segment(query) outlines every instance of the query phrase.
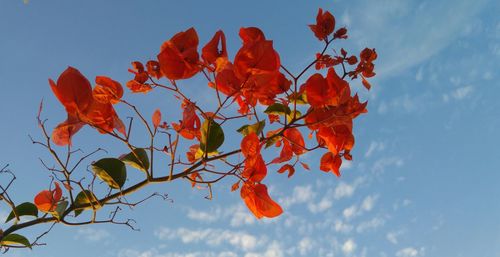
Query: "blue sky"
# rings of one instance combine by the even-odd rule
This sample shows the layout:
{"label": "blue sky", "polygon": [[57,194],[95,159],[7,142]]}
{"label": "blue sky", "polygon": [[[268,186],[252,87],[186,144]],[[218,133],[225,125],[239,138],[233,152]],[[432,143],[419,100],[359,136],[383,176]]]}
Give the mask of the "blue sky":
{"label": "blue sky", "polygon": [[[47,185],[48,175],[37,158],[49,159],[47,153],[30,142],[28,135],[40,138],[35,118],[39,102],[43,98],[49,126],[54,126],[65,118],[64,111],[51,92],[46,79],[55,78],[69,65],[76,67],[89,78],[99,75],[107,75],[123,83],[131,78],[127,70],[133,60],[148,60],[156,55],[160,45],[174,34],[192,26],[196,28],[204,45],[217,29],[223,29],[228,39],[230,53],[234,54],[240,43],[237,32],[241,26],[258,26],[273,40],[285,66],[297,72],[322,48],[306,25],[313,23],[319,6],[336,15],[338,26],[348,26],[350,37],[347,44],[340,45],[355,53],[366,46],[376,48],[379,58],[376,62],[377,77],[372,81],[373,89],[361,96],[369,102],[369,113],[359,118],[355,125],[356,143],[353,162],[344,166],[341,179],[318,170],[319,153],[308,154],[305,159],[312,167],[311,171],[298,170],[291,180],[272,171],[267,179],[272,196],[285,208],[285,214],[274,220],[255,220],[245,208],[238,193],[228,193],[232,181],[224,181],[215,187],[215,198],[210,201],[204,199],[206,192],[192,189],[187,181],[147,188],[143,195],[156,191],[167,193],[173,201],[152,200],[132,210],[125,209],[121,217],[136,219],[140,233],[119,225],[99,225],[83,227],[58,226],[43,240],[48,246],[9,252],[9,256],[43,256],[47,257],[80,256],[131,257],[206,256],[297,256],[500,257],[500,205],[499,196],[500,138],[497,132],[500,125],[499,79],[500,61],[500,4],[495,1],[480,0],[456,1],[367,1],[246,1],[37,1],[5,0],[0,2],[0,75],[2,86],[0,97],[0,141],[2,145],[0,165],[8,163],[18,177],[13,193],[18,202],[28,201]],[[143,108],[145,114],[159,107],[169,121],[174,119],[179,103],[165,95],[136,96],[127,92],[125,97]],[[126,151],[115,142],[86,128],[75,137],[75,143],[87,152],[104,143],[112,155]],[[209,105],[212,99],[203,96],[207,83],[201,77],[183,82],[188,93],[202,95],[198,102]],[[21,231],[32,239],[39,229]],[[6,207],[0,206],[0,220],[8,214]],[[239,143],[236,138],[229,138],[225,143]]]}

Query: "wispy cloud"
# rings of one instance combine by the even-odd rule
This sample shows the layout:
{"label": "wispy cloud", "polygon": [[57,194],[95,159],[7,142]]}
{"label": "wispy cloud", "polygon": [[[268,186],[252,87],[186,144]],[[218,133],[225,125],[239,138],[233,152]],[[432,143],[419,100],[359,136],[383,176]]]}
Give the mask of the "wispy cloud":
{"label": "wispy cloud", "polygon": [[411,257],[424,256],[425,252],[425,248],[423,248],[417,249],[413,247],[406,247],[408,248],[404,248],[397,251],[396,254],[397,257]]}
{"label": "wispy cloud", "polygon": [[106,230],[102,229],[98,229],[87,227],[78,228],[75,238],[78,239],[82,238],[83,239],[90,242],[102,242],[110,238],[111,234]]}
{"label": "wispy cloud", "polygon": [[[435,1],[420,1],[416,2],[391,0],[384,0],[380,1],[363,1],[362,8],[352,10],[351,16],[365,18],[352,20],[352,27],[358,29],[351,32],[352,36],[361,45],[372,45],[381,51],[379,63],[377,68],[379,78],[392,75],[418,64],[437,54],[463,34],[464,26],[486,6],[487,0],[471,1],[457,1],[451,6],[447,0]],[[448,19],[441,19],[444,15]]]}
{"label": "wispy cloud", "polygon": [[473,93],[474,89],[472,86],[469,85],[467,86],[460,87],[456,89],[449,93],[443,94],[443,100],[444,102],[448,102],[451,100],[455,100],[459,101],[467,98]]}
{"label": "wispy cloud", "polygon": [[203,229],[189,229],[185,228],[171,229],[163,227],[155,231],[155,236],[162,240],[181,240],[184,244],[197,243],[204,243],[210,246],[218,246],[222,244],[229,244],[244,251],[252,250],[259,244],[261,244],[264,239],[260,239],[248,233],[241,231],[236,231],[220,229],[213,229],[209,228]]}
{"label": "wispy cloud", "polygon": [[370,157],[373,153],[377,152],[382,151],[385,149],[385,144],[382,142],[372,141],[369,146],[367,151],[365,152],[365,156],[366,158]]}

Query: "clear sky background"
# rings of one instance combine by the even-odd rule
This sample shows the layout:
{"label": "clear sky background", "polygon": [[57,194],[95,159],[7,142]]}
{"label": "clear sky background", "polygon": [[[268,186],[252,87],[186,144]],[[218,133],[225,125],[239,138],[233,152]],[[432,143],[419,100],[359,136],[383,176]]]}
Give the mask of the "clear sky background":
{"label": "clear sky background", "polygon": [[[337,18],[337,26],[348,26],[350,38],[345,48],[355,53],[366,46],[376,48],[380,58],[376,61],[377,78],[372,80],[373,90],[361,96],[369,102],[369,113],[356,120],[354,161],[344,166],[342,178],[321,172],[318,167],[319,153],[307,155],[305,160],[313,167],[311,171],[300,170],[290,179],[271,170],[267,180],[273,196],[285,209],[285,214],[274,220],[255,220],[243,204],[238,193],[229,193],[230,180],[217,184],[213,201],[204,200],[206,192],[192,189],[186,180],[147,189],[144,194],[156,191],[167,193],[173,201],[152,200],[133,210],[125,210],[120,217],[136,219],[141,232],[135,232],[120,225],[100,225],[81,227],[58,226],[43,240],[48,246],[9,252],[7,256],[73,257],[93,256],[116,257],[219,256],[261,256],[500,257],[500,135],[500,86],[498,82],[500,66],[500,5],[499,1],[475,0],[399,1],[393,0],[309,1],[44,1],[0,0],[0,167],[7,163],[18,176],[13,193],[17,202],[31,201],[37,192],[47,187],[48,173],[39,162],[38,157],[49,160],[47,153],[30,142],[28,134],[41,139],[35,118],[39,102],[44,99],[44,116],[52,127],[65,118],[64,110],[52,94],[46,79],[55,78],[69,65],[76,67],[91,80],[97,75],[106,75],[124,83],[132,77],[126,70],[134,60],[146,61],[156,55],[162,42],[176,33],[192,26],[197,29],[202,44],[208,41],[217,29],[225,30],[232,56],[239,47],[238,29],[243,26],[258,26],[273,40],[285,66],[296,72],[306,65],[322,47],[306,25],[314,23],[318,7],[330,10]],[[146,114],[159,107],[170,122],[178,110],[178,102],[159,94],[152,96],[132,95],[127,91],[124,97],[141,106]],[[87,128],[75,137],[75,144],[88,151],[103,143],[112,155],[124,152],[123,147]],[[209,90],[201,77],[183,83],[187,91],[201,95]],[[9,213],[5,207],[0,205],[0,221]],[[36,234],[36,230],[19,231],[32,239]],[[200,103],[209,103],[213,98],[201,96]],[[225,144],[239,144],[238,140],[228,139]]]}

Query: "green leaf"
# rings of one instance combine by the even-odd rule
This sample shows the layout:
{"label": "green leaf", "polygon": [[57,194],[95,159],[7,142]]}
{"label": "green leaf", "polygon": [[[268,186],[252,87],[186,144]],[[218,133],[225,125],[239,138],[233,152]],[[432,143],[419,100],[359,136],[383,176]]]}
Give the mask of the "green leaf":
{"label": "green leaf", "polygon": [[277,136],[273,137],[265,143],[267,144],[265,146],[266,149],[271,146],[275,144],[278,141],[282,139],[282,137],[280,136]]}
{"label": "green leaf", "polygon": [[[291,114],[290,112],[290,114],[286,116],[288,122],[291,122],[293,118],[294,114],[293,116],[293,110]],[[295,113],[296,118],[301,117],[302,115],[302,113],[298,110],[296,110]]]}
{"label": "green leaf", "polygon": [[[82,191],[76,196],[75,201],[75,218],[83,212],[83,210],[92,209],[94,208],[99,209],[101,206],[96,197],[90,190],[86,190]],[[85,207],[79,208],[78,206],[89,204],[90,203],[92,203],[92,205]]]}
{"label": "green leaf", "polygon": [[25,237],[21,235],[17,234],[9,234],[4,237],[3,236],[1,243],[0,241],[0,245],[12,245],[16,244],[25,246],[29,248],[31,248],[31,245],[28,239]]}
{"label": "green leaf", "polygon": [[148,156],[146,150],[142,148],[136,148],[131,152],[125,155],[120,157],[119,159],[125,163],[133,167],[142,171],[146,172],[149,170],[150,164]]}
{"label": "green leaf", "polygon": [[246,136],[252,132],[256,133],[257,135],[261,133],[263,130],[265,126],[265,120],[263,120],[261,121],[251,125],[244,125],[236,131]]}
{"label": "green leaf", "polygon": [[[32,203],[28,202],[25,202],[15,207],[16,214],[19,216],[33,216],[38,217],[38,210],[36,206]],[[5,222],[7,223],[8,222],[14,218],[15,218],[15,215],[13,211],[11,211]]]}
{"label": "green leaf", "polygon": [[291,113],[291,111],[289,107],[280,103],[275,103],[271,105],[267,107],[268,108],[264,111],[266,114],[283,115],[287,115]]}
{"label": "green leaf", "polygon": [[289,100],[293,103],[294,102],[296,102],[296,104],[308,104],[306,92],[302,92],[301,94],[296,93],[292,94],[289,96]]}
{"label": "green leaf", "polygon": [[54,212],[51,213],[58,219],[62,219],[61,218],[63,215],[68,206],[68,201],[61,201],[57,206]]}
{"label": "green leaf", "polygon": [[104,158],[92,164],[92,169],[97,176],[102,180],[107,183],[110,187],[115,189],[119,189],[123,186],[125,182],[127,177],[125,164],[121,160],[114,158]]}
{"label": "green leaf", "polygon": [[210,153],[215,151],[223,144],[224,140],[224,133],[222,129],[219,124],[212,119],[206,119],[202,125],[201,130],[200,149],[207,153]]}

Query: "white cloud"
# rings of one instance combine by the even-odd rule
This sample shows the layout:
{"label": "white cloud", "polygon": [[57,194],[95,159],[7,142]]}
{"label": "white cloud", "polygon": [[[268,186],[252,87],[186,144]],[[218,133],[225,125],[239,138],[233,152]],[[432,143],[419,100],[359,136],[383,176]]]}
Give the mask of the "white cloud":
{"label": "white cloud", "polygon": [[348,233],[353,230],[353,226],[339,219],[336,219],[334,223],[334,228],[336,232]]}
{"label": "white cloud", "polygon": [[357,246],[353,239],[347,239],[349,240],[345,241],[341,248],[343,253],[346,255],[348,255],[352,254],[355,250]]}
{"label": "white cloud", "polygon": [[237,257],[238,255],[234,252],[229,251],[215,252],[204,251],[202,252],[186,252],[182,253],[180,252],[176,252],[160,253],[160,250],[154,249],[155,248],[143,251],[139,251],[131,249],[123,249],[118,252],[118,257]]}
{"label": "white cloud", "polygon": [[246,207],[241,204],[239,204],[234,207],[227,210],[227,214],[232,216],[230,221],[230,225],[233,227],[238,227],[244,225],[251,225],[255,223],[256,219],[248,210]]}
{"label": "white cloud", "polygon": [[358,213],[358,209],[356,205],[353,205],[343,210],[343,214],[346,219],[349,219],[353,217]]}
{"label": "white cloud", "polygon": [[222,211],[220,208],[216,208],[214,211],[208,212],[196,210],[189,208],[191,209],[188,209],[187,217],[193,220],[209,223],[214,222],[220,218],[222,213]]}
{"label": "white cloud", "polygon": [[361,205],[361,209],[365,211],[369,211],[373,209],[373,205],[374,206],[377,199],[378,199],[378,195],[369,195],[371,196],[367,196],[363,201]]}
{"label": "white cloud", "polygon": [[344,209],[342,213],[343,215],[346,219],[350,219],[354,217],[362,215],[365,212],[371,211],[373,208],[378,198],[378,195],[370,195],[366,197],[365,197],[359,206],[355,204],[351,205],[351,206]]}
{"label": "white cloud", "polygon": [[328,196],[324,196],[318,203],[312,203],[308,204],[308,209],[313,213],[318,213],[323,212],[327,210],[332,207],[333,203],[330,198],[332,197]]}
{"label": "white cloud", "polygon": [[82,238],[88,241],[94,242],[106,240],[107,239],[111,236],[109,232],[103,229],[96,229],[88,227],[83,227],[78,229],[75,237],[78,239]]}
{"label": "white cloud", "polygon": [[424,248],[417,249],[412,247],[409,247],[401,249],[400,250],[396,252],[396,256],[399,257],[412,257],[423,256],[424,254]]}
{"label": "white cloud", "polygon": [[353,162],[348,160],[343,160],[341,164],[341,165],[340,169],[343,170],[347,170],[352,168],[353,164]]}
{"label": "white cloud", "polygon": [[355,184],[351,185],[346,183],[342,181],[339,184],[335,189],[334,193],[334,197],[335,199],[339,199],[352,196],[355,190]]}
{"label": "white cloud", "polygon": [[185,228],[179,228],[174,230],[167,228],[161,228],[154,232],[158,239],[167,240],[179,239],[185,244],[202,242],[211,246],[218,246],[222,244],[229,244],[242,250],[246,251],[254,249],[260,242],[256,237],[245,232],[217,229],[195,229],[193,230]]}
{"label": "white cloud", "polygon": [[304,203],[312,201],[315,195],[310,184],[306,186],[297,186],[293,189],[293,193],[290,197],[286,197],[280,200],[281,203],[284,208],[288,208],[293,205],[298,204]]}
{"label": "white cloud", "polygon": [[276,241],[272,241],[268,246],[266,250],[262,252],[250,252],[245,254],[245,257],[283,257],[284,255],[284,251],[282,246]]}
{"label": "white cloud", "polygon": [[304,237],[306,238],[301,239],[298,244],[297,246],[298,250],[301,255],[306,255],[314,248],[314,244],[313,240],[308,237]]}

